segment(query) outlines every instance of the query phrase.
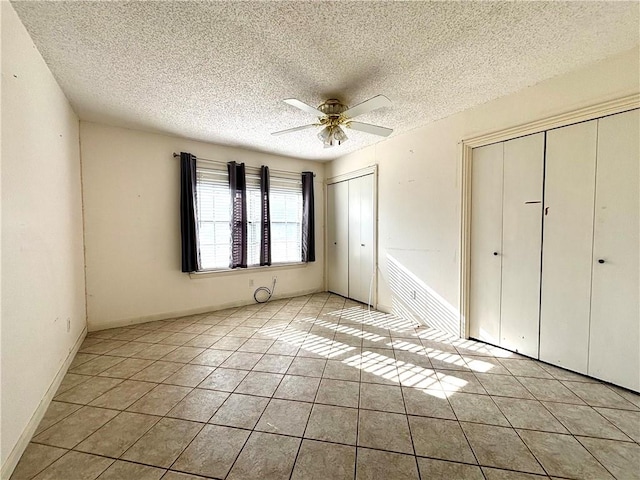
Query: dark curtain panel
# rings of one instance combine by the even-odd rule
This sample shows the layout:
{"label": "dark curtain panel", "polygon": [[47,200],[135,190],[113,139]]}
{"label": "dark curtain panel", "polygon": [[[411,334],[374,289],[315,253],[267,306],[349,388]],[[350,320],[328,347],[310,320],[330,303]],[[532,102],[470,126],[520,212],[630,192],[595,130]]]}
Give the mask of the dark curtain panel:
{"label": "dark curtain panel", "polygon": [[271,265],[271,238],[269,193],[270,185],[269,168],[266,166],[262,166],[260,176],[261,202],[261,223],[260,258],[260,266]]}
{"label": "dark curtain panel", "polygon": [[314,176],[313,172],[302,172],[302,192],[303,202],[302,225],[302,262],[315,262],[315,232],[314,209],[314,197],[313,186]]}
{"label": "dark curtain panel", "polygon": [[198,270],[197,226],[196,219],[196,157],[189,153],[181,152],[180,156],[181,166],[181,183],[180,206],[182,258],[182,272],[193,272]]}
{"label": "dark curtain panel", "polygon": [[247,268],[247,210],[246,187],[246,180],[245,167],[244,163],[228,162],[228,171],[231,199],[231,239],[232,243],[230,263],[230,268]]}

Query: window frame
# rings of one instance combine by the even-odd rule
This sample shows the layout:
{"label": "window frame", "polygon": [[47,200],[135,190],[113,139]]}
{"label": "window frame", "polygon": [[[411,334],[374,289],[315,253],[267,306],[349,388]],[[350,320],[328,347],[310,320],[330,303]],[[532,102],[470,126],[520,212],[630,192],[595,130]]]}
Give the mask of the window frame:
{"label": "window frame", "polygon": [[[270,265],[260,265],[258,256],[257,264],[250,264],[251,258],[249,250],[247,254],[248,264],[246,268],[230,268],[227,263],[227,267],[202,268],[202,253],[200,229],[201,222],[200,209],[200,200],[199,196],[201,183],[201,174],[211,174],[215,176],[223,177],[226,183],[227,193],[230,196],[228,183],[229,179],[226,165],[215,166],[196,164],[196,214],[198,261],[198,270],[190,273],[190,278],[200,278],[212,275],[239,273],[271,268],[275,269],[307,266],[307,262],[302,261],[302,251],[300,251],[300,260],[288,262],[274,262]],[[252,170],[247,173],[247,229],[249,230],[251,224],[250,205],[249,207],[250,190],[260,192],[259,173],[254,173],[255,167],[247,166],[247,170]],[[302,205],[302,181],[289,177],[271,174],[270,197],[271,202],[271,194],[274,190],[274,181],[276,185],[275,190],[288,190],[279,185],[288,184],[297,184],[300,189],[300,205]],[[301,232],[302,220],[302,211],[300,207],[299,229]],[[228,248],[230,257],[232,244],[229,236]],[[301,247],[302,236],[300,235],[299,243]],[[257,195],[255,200],[262,201]],[[260,248],[258,244],[257,251],[259,255]],[[249,243],[249,232],[246,239]],[[222,181],[216,184],[223,185]],[[275,223],[271,218],[271,224]],[[213,220],[214,226],[217,220]],[[258,235],[258,242],[261,235]]]}

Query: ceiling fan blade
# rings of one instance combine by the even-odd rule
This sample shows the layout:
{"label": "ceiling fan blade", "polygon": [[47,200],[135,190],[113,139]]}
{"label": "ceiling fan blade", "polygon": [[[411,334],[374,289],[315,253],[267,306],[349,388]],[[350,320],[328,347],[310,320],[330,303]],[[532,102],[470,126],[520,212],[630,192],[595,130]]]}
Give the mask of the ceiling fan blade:
{"label": "ceiling fan blade", "polygon": [[351,121],[345,124],[349,128],[359,131],[385,137],[389,136],[393,131],[393,129],[355,121]]}
{"label": "ceiling fan blade", "polygon": [[355,106],[350,108],[341,114],[345,117],[352,118],[361,115],[380,108],[392,105],[391,101],[386,97],[382,95],[377,95]]}
{"label": "ceiling fan blade", "polygon": [[293,98],[289,99],[282,100],[286,103],[308,113],[322,117],[326,115],[319,110],[315,108],[310,106],[299,100]]}
{"label": "ceiling fan blade", "polygon": [[308,129],[313,128],[317,126],[316,124],[308,124],[310,125],[305,125],[292,128],[284,130],[271,133],[271,135],[276,136],[277,136],[294,132]]}

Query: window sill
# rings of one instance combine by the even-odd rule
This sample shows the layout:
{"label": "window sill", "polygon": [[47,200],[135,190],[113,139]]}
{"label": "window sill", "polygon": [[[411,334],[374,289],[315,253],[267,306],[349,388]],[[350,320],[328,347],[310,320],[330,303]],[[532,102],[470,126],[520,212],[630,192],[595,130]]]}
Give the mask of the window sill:
{"label": "window sill", "polygon": [[294,263],[287,263],[273,264],[270,266],[252,266],[245,268],[211,270],[189,273],[189,277],[192,279],[199,279],[229,275],[255,273],[263,271],[277,270],[306,267],[309,263],[301,262]]}

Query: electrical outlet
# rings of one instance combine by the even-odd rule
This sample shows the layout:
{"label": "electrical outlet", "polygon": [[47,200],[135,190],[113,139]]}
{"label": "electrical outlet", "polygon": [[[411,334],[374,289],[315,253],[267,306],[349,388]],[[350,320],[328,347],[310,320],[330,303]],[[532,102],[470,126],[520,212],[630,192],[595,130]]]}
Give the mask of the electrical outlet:
{"label": "electrical outlet", "polygon": [[66,324],[67,328],[67,332],[70,332],[71,324],[71,319],[69,318],[67,318],[67,322]]}
{"label": "electrical outlet", "polygon": [[411,292],[411,298],[414,300],[416,300],[416,292],[417,291],[413,290]]}
{"label": "electrical outlet", "polygon": [[253,279],[249,279],[249,286],[252,287],[254,286],[254,281]]}

